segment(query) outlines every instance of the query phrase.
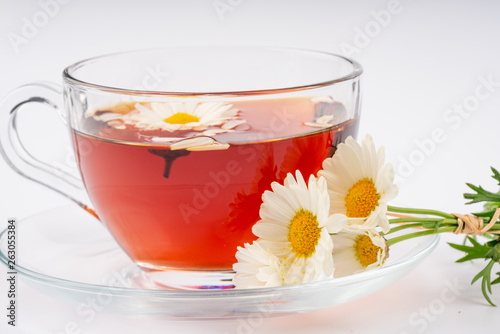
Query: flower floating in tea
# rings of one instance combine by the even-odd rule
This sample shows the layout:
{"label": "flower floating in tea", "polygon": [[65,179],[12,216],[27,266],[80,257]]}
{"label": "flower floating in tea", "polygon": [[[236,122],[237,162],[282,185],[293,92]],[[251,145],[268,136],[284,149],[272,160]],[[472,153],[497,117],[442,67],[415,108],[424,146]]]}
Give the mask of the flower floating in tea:
{"label": "flower floating in tea", "polygon": [[[153,102],[149,103],[138,103],[129,112],[115,112],[111,111],[97,115],[93,115],[95,119],[106,122],[113,121],[115,126],[120,124],[116,121],[121,121],[123,125],[131,125],[137,128],[147,130],[162,130],[170,132],[186,130],[205,131],[211,131],[204,135],[212,135],[230,131],[235,127],[245,122],[245,120],[238,119],[238,109],[234,108],[232,104],[221,102]],[[217,127],[210,130],[209,127]]]}
{"label": "flower floating in tea", "polygon": [[[376,150],[372,138],[367,135],[360,146],[350,136],[344,144],[340,144],[335,155],[325,160],[316,180],[312,174],[307,185],[300,172],[296,170],[296,180],[288,173],[283,186],[276,182],[272,182],[272,191],[264,192],[259,221],[253,226],[253,232],[258,238],[254,243],[238,247],[236,258],[238,262],[233,265],[235,272],[233,282],[236,288],[268,287],[312,282],[328,278],[341,277],[382,267],[389,254],[389,249],[392,245],[416,237],[449,232],[468,235],[464,244],[449,244],[454,248],[467,254],[456,262],[484,259],[489,263],[472,279],[472,284],[481,279],[482,294],[490,304],[494,305],[490,297],[492,284],[500,283],[500,271],[492,275],[493,267],[500,263],[500,192],[490,192],[479,186],[467,184],[475,193],[464,194],[464,198],[472,200],[467,204],[485,202],[484,211],[474,215],[450,214],[441,211],[390,206],[386,203],[396,197],[398,191],[393,181],[393,170],[391,164],[385,164],[383,148]],[[494,179],[500,183],[500,173],[492,167]],[[487,237],[482,244],[475,236]],[[392,238],[394,232],[407,232]],[[388,219],[387,215],[397,217]]]}

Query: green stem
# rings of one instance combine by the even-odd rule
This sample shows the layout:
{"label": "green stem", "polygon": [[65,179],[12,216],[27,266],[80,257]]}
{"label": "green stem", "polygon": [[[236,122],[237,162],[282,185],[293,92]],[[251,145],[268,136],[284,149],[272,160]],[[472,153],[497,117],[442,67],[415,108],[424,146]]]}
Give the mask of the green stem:
{"label": "green stem", "polygon": [[391,224],[396,223],[416,223],[437,222],[443,220],[443,218],[420,218],[416,217],[414,218],[399,218],[389,219],[389,223]]}
{"label": "green stem", "polygon": [[452,215],[448,214],[447,213],[435,210],[420,209],[410,208],[404,208],[392,206],[388,206],[388,211],[393,212],[401,213],[414,214],[419,214],[434,215],[446,218],[450,218],[451,219],[456,218]]}
{"label": "green stem", "polygon": [[457,223],[457,219],[429,218],[396,218],[389,220],[390,224],[395,224],[404,223],[406,224],[394,227],[391,227],[390,231],[384,234],[387,235],[404,229],[411,228],[417,228],[421,227],[427,230],[433,229],[446,226],[454,226],[456,229]]}
{"label": "green stem", "polygon": [[489,231],[496,231],[500,230],[500,223],[495,223],[490,229]]}
{"label": "green stem", "polygon": [[402,230],[409,228],[417,228],[422,226],[422,224],[420,223],[408,223],[410,224],[406,224],[395,227],[391,227],[390,231],[389,231],[386,233],[381,233],[382,235],[386,235]]}
{"label": "green stem", "polygon": [[441,233],[451,232],[455,231],[456,227],[444,227],[437,230],[434,229],[430,230],[416,232],[400,236],[387,240],[388,245],[391,246],[401,241],[407,240],[412,238]]}

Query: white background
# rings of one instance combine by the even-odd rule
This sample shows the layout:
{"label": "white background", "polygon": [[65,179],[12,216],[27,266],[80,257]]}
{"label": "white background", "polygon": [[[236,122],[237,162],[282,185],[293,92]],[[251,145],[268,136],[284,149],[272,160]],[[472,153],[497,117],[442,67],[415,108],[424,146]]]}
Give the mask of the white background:
{"label": "white background", "polygon": [[[371,133],[377,144],[386,146],[388,161],[392,162],[398,175],[400,194],[394,204],[433,208],[449,211],[468,212],[461,194],[467,190],[465,182],[479,184],[496,191],[498,185],[490,179],[489,165],[500,167],[498,129],[500,122],[500,46],[498,42],[500,3],[493,1],[432,1],[428,0],[372,1],[283,0],[279,1],[250,0],[132,1],[62,1],[47,15],[48,7],[42,4],[56,1],[28,1],[0,0],[0,97],[23,83],[42,80],[61,83],[61,70],[71,63],[93,56],[122,50],[181,45],[267,45],[297,47],[339,53],[357,59],[364,68],[362,120],[360,134]],[[291,317],[268,319],[251,329],[251,333],[330,333],[334,331],[350,333],[439,333],[444,330],[459,333],[498,327],[498,309],[487,306],[482,299],[478,284],[468,288],[471,279],[483,264],[454,264],[460,253],[451,250],[442,239],[440,246],[423,264],[397,283],[369,297],[343,306]],[[1,159],[0,164],[0,227],[5,228],[9,216],[19,219],[68,203],[65,199],[17,175]],[[5,311],[0,311],[0,333],[60,333],[74,314],[73,306],[40,294],[21,282],[18,288],[23,305],[18,311],[19,328],[6,327]],[[190,323],[130,319],[102,313],[92,322],[81,327],[82,333],[135,332],[140,331],[234,333],[245,332],[238,321]],[[24,133],[29,146],[41,158],[66,162],[69,154],[64,137],[66,133],[56,114],[43,109],[30,115]],[[448,283],[456,280],[464,287],[455,300],[426,319],[425,326],[412,323],[409,318],[435,304]],[[0,309],[7,303],[4,267],[0,271]],[[27,21],[39,25],[31,35],[22,34]],[[494,299],[500,305],[500,290],[496,287]],[[225,12],[217,11],[215,4],[225,4]],[[459,242],[459,237],[447,236],[446,240]]]}

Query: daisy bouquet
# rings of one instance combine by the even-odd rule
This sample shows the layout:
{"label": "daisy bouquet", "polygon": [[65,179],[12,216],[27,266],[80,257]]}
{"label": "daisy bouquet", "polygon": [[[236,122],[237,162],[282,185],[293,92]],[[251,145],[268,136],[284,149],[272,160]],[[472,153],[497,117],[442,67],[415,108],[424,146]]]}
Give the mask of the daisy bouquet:
{"label": "daisy bouquet", "polygon": [[[472,203],[485,202],[485,210],[479,213],[464,215],[433,210],[395,207],[388,204],[398,193],[392,166],[385,162],[384,147],[377,150],[371,137],[367,135],[360,144],[350,136],[344,144],[340,144],[334,156],[326,159],[316,177],[312,174],[306,182],[299,170],[294,175],[288,174],[283,184],[271,183],[272,191],[266,191],[262,197],[263,202],[260,209],[260,219],[253,227],[252,232],[258,237],[256,241],[238,248],[236,255],[237,262],[233,266],[235,273],[233,281],[236,289],[291,285],[350,275],[363,271],[376,269],[384,265],[392,245],[413,238],[431,234],[451,232],[468,235],[463,244],[449,244],[455,248],[467,254],[456,262],[482,259],[487,261],[487,266],[473,278],[472,284],[481,279],[483,295],[490,304],[494,305],[490,297],[492,284],[500,283],[500,273],[492,277],[493,266],[500,262],[500,207],[500,194],[487,191],[480,186],[468,185],[474,192],[463,195]],[[392,237],[397,231],[412,229],[410,233]],[[493,169],[494,179],[500,183],[500,173]]]}

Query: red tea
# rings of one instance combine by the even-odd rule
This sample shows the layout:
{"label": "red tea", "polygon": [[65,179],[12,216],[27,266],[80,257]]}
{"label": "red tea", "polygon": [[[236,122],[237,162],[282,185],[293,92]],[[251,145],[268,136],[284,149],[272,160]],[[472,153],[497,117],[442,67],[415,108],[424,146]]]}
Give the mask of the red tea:
{"label": "red tea", "polygon": [[[130,125],[115,127],[88,117],[81,131],[72,131],[80,169],[86,188],[100,218],[133,261],[146,267],[159,269],[176,268],[199,270],[229,270],[235,261],[236,248],[255,239],[250,227],[258,220],[262,194],[275,181],[282,183],[287,173],[299,169],[306,179],[320,170],[324,159],[333,154],[337,145],[350,135],[357,135],[358,118],[345,121],[346,113],[342,105],[334,103],[314,103],[308,98],[291,98],[278,100],[258,100],[232,103],[246,123],[237,126],[234,131],[212,135],[217,142],[230,145],[227,149],[199,151],[171,150],[169,145],[156,143],[152,138],[169,136],[174,137],[192,135],[190,131],[167,131],[138,129]],[[332,113],[335,120],[341,119],[341,123],[327,129],[304,125],[325,114]],[[112,110],[127,110],[131,105],[120,105]]]}

